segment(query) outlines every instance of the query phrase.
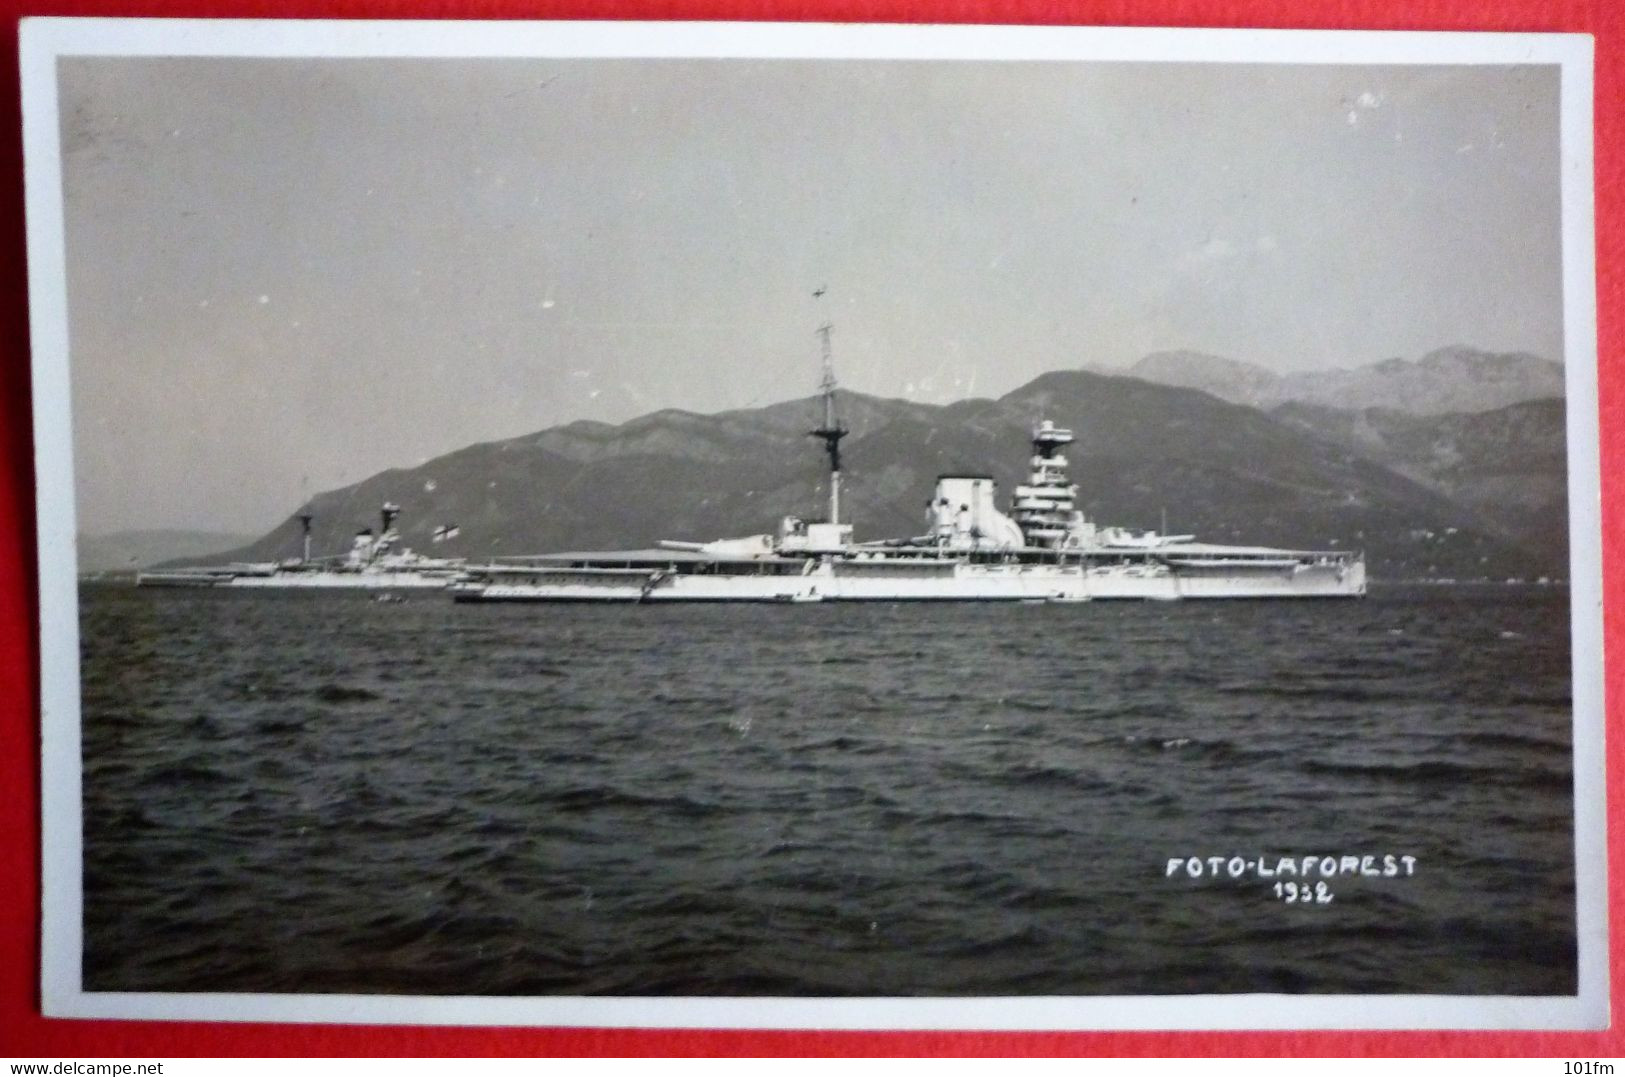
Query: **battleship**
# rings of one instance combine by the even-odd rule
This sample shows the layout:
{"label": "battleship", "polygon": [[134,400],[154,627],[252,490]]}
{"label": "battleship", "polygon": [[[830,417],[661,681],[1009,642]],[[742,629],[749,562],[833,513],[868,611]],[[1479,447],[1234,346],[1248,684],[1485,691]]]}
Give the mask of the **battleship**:
{"label": "battleship", "polygon": [[[311,513],[299,514],[302,527],[302,554],[298,557],[266,562],[244,562],[213,566],[146,571],[137,574],[137,586],[158,587],[333,589],[356,589],[386,591],[405,589],[444,589],[459,577],[465,566],[465,560],[425,556],[403,546],[395,522],[401,511],[398,505],[386,502],[380,510],[381,526],[376,534],[368,527],[358,532],[345,554],[326,557],[311,557]],[[441,528],[444,537],[455,537],[455,528]]]}
{"label": "battleship", "polygon": [[996,481],[986,474],[943,474],[928,505],[925,533],[904,539],[854,542],[853,524],[841,520],[842,441],[849,433],[838,418],[828,325],[819,328],[823,355],[822,422],[808,434],[822,442],[829,466],[827,519],[783,517],[774,532],[702,542],[665,540],[648,549],[558,552],[466,568],[448,588],[457,602],[654,602],[1005,601],[1063,603],[1111,599],[1152,600],[1292,598],[1353,598],[1366,593],[1364,553],[1345,550],[1298,550],[1202,543],[1192,535],[1098,526],[1077,508],[1078,486],[1069,481],[1066,451],[1075,434],[1049,419],[1033,428],[1028,481],[1015,487],[1007,513],[998,509]]}

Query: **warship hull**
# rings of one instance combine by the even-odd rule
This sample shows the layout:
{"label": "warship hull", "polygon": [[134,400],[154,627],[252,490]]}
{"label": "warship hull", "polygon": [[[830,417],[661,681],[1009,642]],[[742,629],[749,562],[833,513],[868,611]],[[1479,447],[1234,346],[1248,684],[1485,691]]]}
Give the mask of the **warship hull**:
{"label": "warship hull", "polygon": [[142,573],[138,575],[138,585],[146,587],[233,589],[323,590],[444,590],[457,574],[448,572],[428,573],[407,571],[363,572],[281,570],[268,573],[234,573],[212,570],[189,573],[182,571]]}
{"label": "warship hull", "polygon": [[1072,603],[1105,600],[1173,601],[1203,599],[1355,598],[1365,594],[1364,564],[1356,559],[1335,557],[1223,569],[1160,564],[982,564],[948,559],[899,564],[895,561],[825,561],[794,565],[733,563],[720,573],[677,561],[665,566],[493,568],[469,573],[450,589],[459,602],[553,602],[564,603],[755,602],[759,603],[965,601]]}

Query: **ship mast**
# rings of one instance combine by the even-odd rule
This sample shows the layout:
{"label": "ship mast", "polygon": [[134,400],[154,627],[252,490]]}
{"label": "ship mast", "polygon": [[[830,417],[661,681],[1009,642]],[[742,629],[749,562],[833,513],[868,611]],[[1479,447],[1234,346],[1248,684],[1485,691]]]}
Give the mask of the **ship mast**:
{"label": "ship mast", "polygon": [[830,466],[829,523],[839,523],[839,503],[841,470],[839,441],[850,432],[840,424],[836,414],[835,395],[837,385],[833,370],[831,339],[832,324],[825,323],[816,330],[820,339],[823,371],[820,385],[823,401],[822,426],[809,432],[809,436],[823,439]]}

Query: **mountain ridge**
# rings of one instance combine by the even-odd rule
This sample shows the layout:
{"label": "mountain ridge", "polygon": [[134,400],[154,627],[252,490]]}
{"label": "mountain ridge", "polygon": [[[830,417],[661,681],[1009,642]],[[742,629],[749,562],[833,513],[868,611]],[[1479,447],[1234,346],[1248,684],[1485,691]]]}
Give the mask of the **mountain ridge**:
{"label": "mountain ridge", "polygon": [[1313,404],[1351,410],[1378,407],[1410,414],[1427,415],[1488,411],[1531,400],[1564,396],[1564,369],[1562,365],[1525,352],[1492,353],[1457,344],[1431,351],[1418,360],[1392,358],[1359,367],[1277,373],[1252,362],[1194,351],[1153,352],[1124,369],[1101,372],[1203,391],[1226,401],[1266,409],[1293,402]]}
{"label": "mountain ridge", "polygon": [[[918,534],[937,473],[970,470],[992,474],[1006,493],[1025,477],[1031,423],[1042,416],[1077,430],[1073,472],[1084,511],[1102,524],[1153,527],[1168,508],[1171,528],[1212,541],[1308,548],[1368,547],[1376,576],[1520,576],[1542,570],[1540,559],[1439,492],[1334,439],[1322,438],[1250,406],[1226,402],[1194,388],[1164,386],[1143,379],[1073,370],[1047,373],[1001,397],[932,405],[841,392],[843,419],[853,431],[843,448],[848,464],[843,502],[861,540]],[[560,550],[644,546],[664,538],[704,539],[772,530],[783,514],[815,514],[825,502],[823,456],[805,435],[816,424],[818,397],[710,415],[667,409],[617,425],[578,422],[463,448],[410,468],[393,469],[316,497],[299,510],[314,514],[317,553],[342,551],[356,525],[372,524],[383,500],[402,505],[402,541],[421,550],[478,558]],[[292,514],[280,527],[221,558],[269,560],[298,552],[299,523]],[[455,541],[431,544],[432,529],[449,522],[460,525]]]}

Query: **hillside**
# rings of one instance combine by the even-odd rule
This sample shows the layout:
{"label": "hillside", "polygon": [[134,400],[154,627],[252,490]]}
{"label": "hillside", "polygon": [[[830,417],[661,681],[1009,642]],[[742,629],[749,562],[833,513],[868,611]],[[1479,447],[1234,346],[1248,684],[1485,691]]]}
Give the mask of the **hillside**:
{"label": "hillside", "polygon": [[1332,440],[1438,492],[1477,515],[1485,529],[1520,545],[1539,558],[1547,574],[1566,575],[1567,553],[1567,461],[1565,431],[1566,408],[1563,400],[1549,399],[1522,403],[1486,412],[1422,417],[1379,408],[1348,411],[1298,403],[1284,404],[1271,412],[1278,420],[1325,439]]}

